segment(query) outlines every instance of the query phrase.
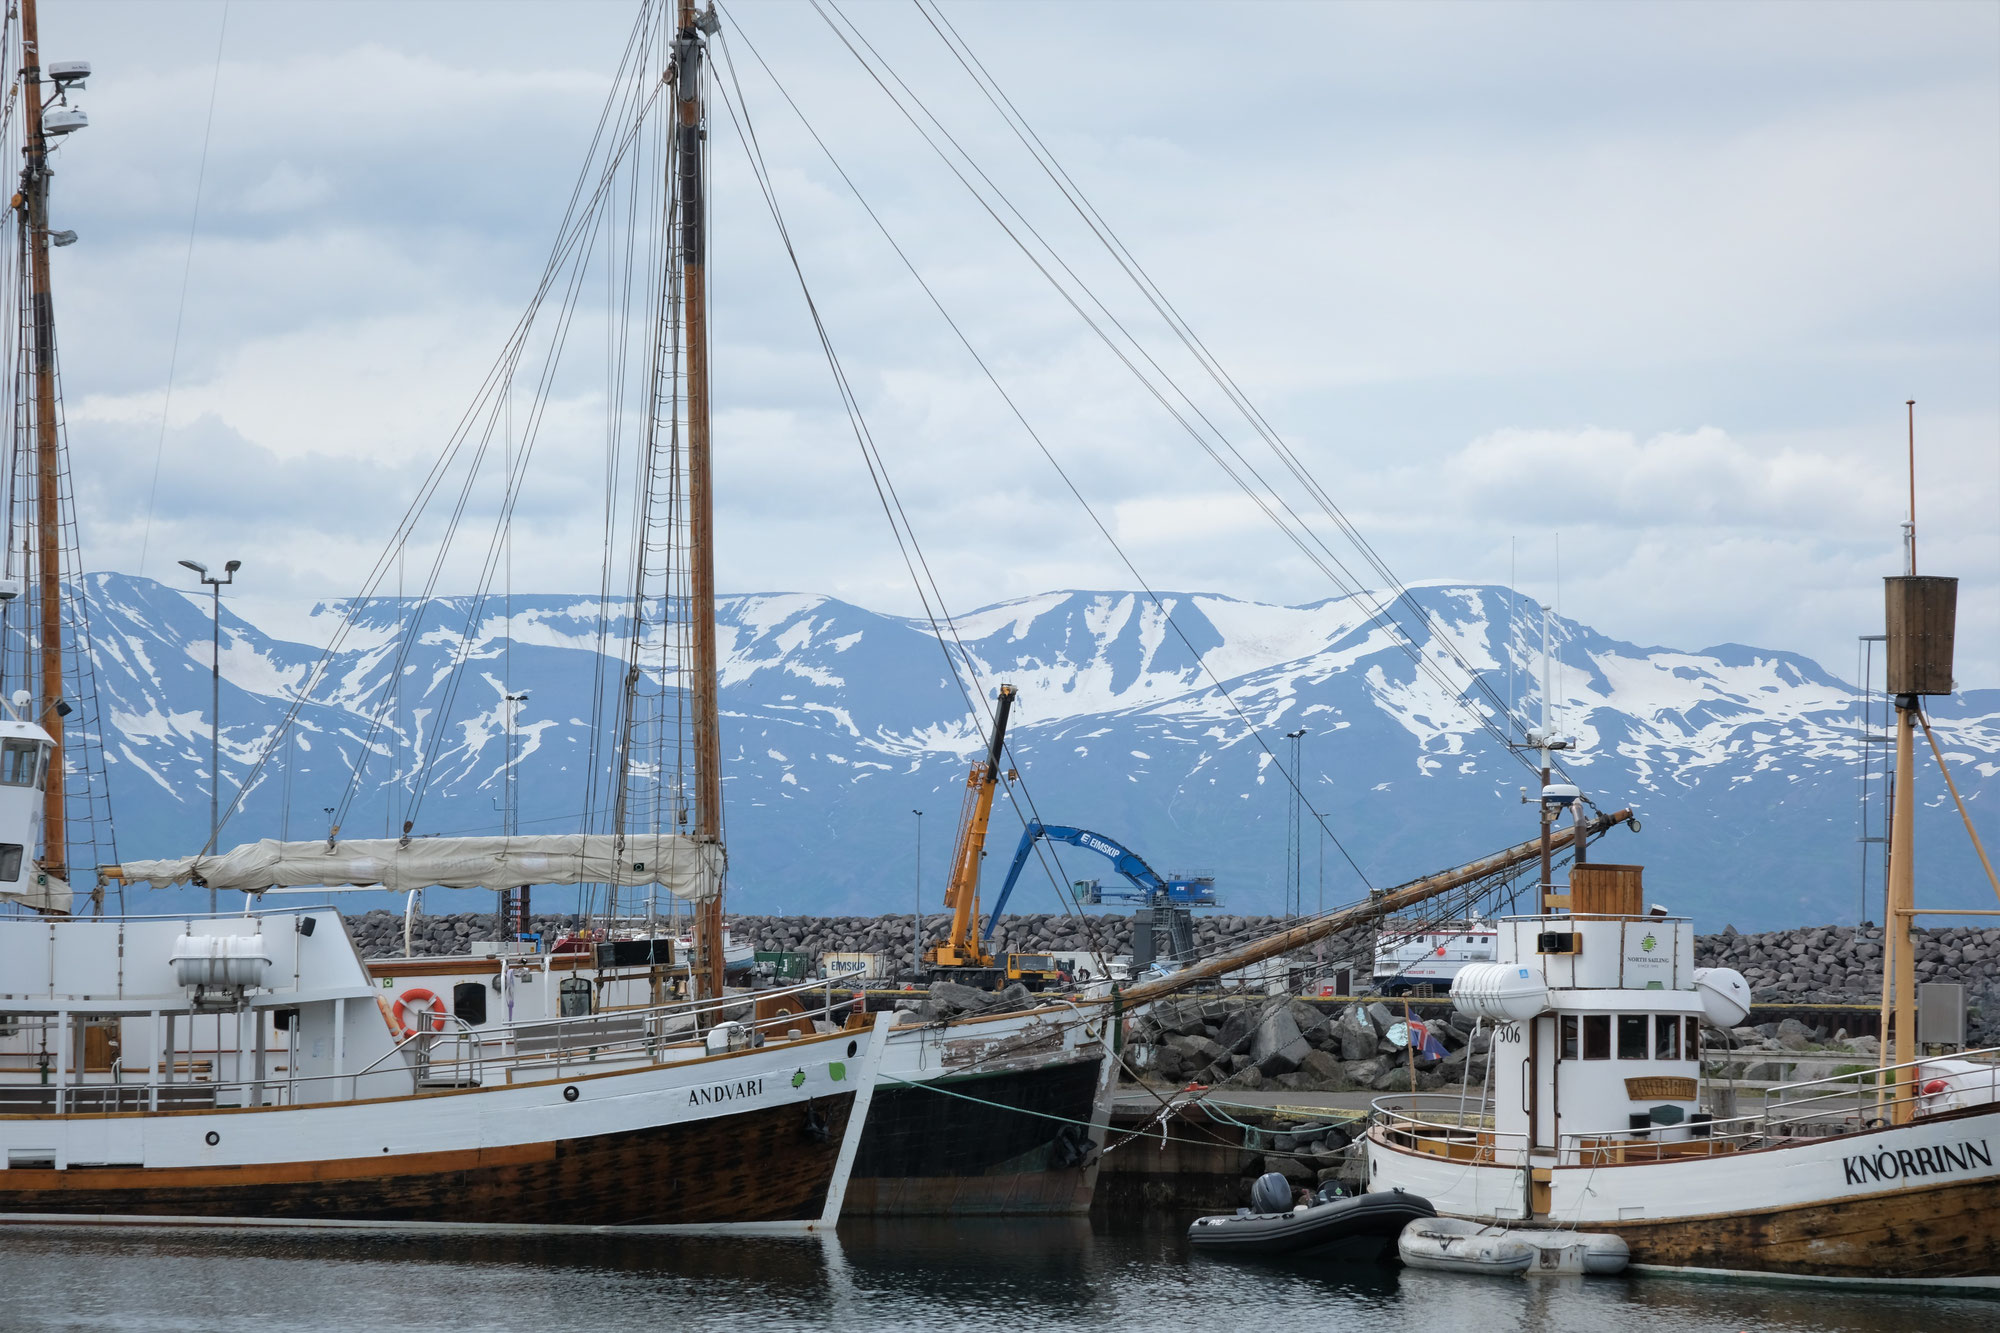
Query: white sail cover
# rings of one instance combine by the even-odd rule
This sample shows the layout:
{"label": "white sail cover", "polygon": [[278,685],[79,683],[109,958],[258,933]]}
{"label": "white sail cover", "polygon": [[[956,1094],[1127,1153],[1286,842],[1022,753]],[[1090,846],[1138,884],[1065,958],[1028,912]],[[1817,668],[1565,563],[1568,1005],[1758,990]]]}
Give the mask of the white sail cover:
{"label": "white sail cover", "polygon": [[48,874],[37,861],[29,872],[16,886],[0,887],[0,901],[17,903],[42,913],[67,914],[71,911],[73,896],[71,886],[63,879]]}
{"label": "white sail cover", "polygon": [[269,888],[379,884],[395,892],[429,887],[506,889],[524,885],[602,883],[629,886],[660,885],[681,899],[700,901],[718,894],[725,857],[721,846],[676,834],[555,835],[343,840],[337,842],[261,840],[218,855],[122,863],[117,877],[127,884],[163,887],[197,880],[215,889],[255,893]]}

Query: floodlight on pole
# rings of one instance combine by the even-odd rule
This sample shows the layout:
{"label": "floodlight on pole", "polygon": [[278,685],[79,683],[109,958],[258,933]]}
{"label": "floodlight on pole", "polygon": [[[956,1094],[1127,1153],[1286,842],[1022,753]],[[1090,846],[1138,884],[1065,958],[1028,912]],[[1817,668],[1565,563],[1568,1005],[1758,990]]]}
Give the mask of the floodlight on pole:
{"label": "floodlight on pole", "polygon": [[[179,564],[197,574],[202,585],[209,587],[212,593],[212,688],[211,711],[211,828],[205,851],[211,854],[216,853],[219,834],[219,791],[220,777],[219,754],[219,608],[220,587],[233,583],[234,575],[241,567],[242,561],[233,559],[226,562],[224,577],[216,578],[209,574],[207,566],[197,561],[182,559]],[[216,893],[212,885],[209,891],[209,912],[216,912]]]}

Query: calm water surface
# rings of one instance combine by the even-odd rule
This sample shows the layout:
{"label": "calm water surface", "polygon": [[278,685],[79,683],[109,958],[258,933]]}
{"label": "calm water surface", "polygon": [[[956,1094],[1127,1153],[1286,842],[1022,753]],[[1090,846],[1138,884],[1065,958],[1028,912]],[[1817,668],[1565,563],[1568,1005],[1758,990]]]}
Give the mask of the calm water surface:
{"label": "calm water surface", "polygon": [[2000,1329],[2000,1300],[1650,1276],[1529,1281],[1296,1262],[1251,1264],[1189,1256],[1178,1224],[1123,1228],[1085,1222],[898,1223],[843,1227],[838,1240],[515,1236],[259,1231],[0,1229],[0,1328],[104,1330],[398,1330],[602,1330],[630,1328],[1095,1330],[1100,1329],[1433,1333],[1577,1330],[1581,1333],[1692,1333],[1696,1330],[1981,1331]]}

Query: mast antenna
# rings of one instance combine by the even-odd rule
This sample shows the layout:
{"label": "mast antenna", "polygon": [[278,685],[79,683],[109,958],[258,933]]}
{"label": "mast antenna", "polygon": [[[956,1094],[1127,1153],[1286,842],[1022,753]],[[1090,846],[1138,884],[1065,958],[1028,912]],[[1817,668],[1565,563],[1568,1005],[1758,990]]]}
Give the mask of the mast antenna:
{"label": "mast antenna", "polygon": [[1906,575],[1912,576],[1916,575],[1916,496],[1914,430],[1914,400],[1906,400],[1906,409],[1908,416],[1908,516],[1904,526],[1906,554]]}

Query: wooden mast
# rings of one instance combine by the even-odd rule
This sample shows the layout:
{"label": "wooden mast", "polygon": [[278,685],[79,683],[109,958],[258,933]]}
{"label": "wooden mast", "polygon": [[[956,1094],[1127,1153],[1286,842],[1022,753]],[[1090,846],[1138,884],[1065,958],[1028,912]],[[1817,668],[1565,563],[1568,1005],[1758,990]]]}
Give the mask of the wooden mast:
{"label": "wooden mast", "polygon": [[47,145],[44,132],[36,0],[20,0],[23,61],[22,81],[27,145],[21,208],[25,210],[31,289],[34,390],[39,697],[36,721],[48,731],[53,742],[46,778],[43,868],[51,878],[67,879],[63,724],[57,709],[62,691],[62,613],[59,468],[56,412],[54,327],[49,257]]}
{"label": "wooden mast", "polygon": [[[1895,783],[1890,832],[1890,859],[1885,902],[1884,1013],[1893,1009],[1893,1063],[1899,1066],[1894,1086],[1891,1118],[1895,1124],[1906,1124],[1916,1115],[1916,1070],[1912,1063],[1923,1055],[1918,1042],[1915,963],[1914,820],[1915,798],[1914,733],[1921,720],[1922,696],[1952,694],[1957,578],[1918,575],[1916,563],[1914,403],[1909,408],[1909,517],[1905,524],[1906,573],[1885,579],[1886,687],[1894,702],[1897,717]],[[1885,1061],[1891,1033],[1884,1033]]]}
{"label": "wooden mast", "polygon": [[[713,515],[705,288],[705,199],[703,161],[704,121],[700,87],[704,48],[693,0],[678,0],[676,71],[678,197],[687,365],[687,448],[690,555],[691,682],[695,783],[695,837],[704,842],[721,842],[721,793],[713,538]],[[699,903],[696,912],[696,974],[705,997],[721,996],[723,989],[722,907],[720,893]]]}

